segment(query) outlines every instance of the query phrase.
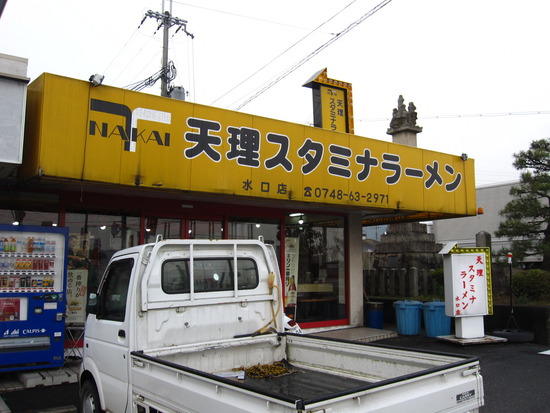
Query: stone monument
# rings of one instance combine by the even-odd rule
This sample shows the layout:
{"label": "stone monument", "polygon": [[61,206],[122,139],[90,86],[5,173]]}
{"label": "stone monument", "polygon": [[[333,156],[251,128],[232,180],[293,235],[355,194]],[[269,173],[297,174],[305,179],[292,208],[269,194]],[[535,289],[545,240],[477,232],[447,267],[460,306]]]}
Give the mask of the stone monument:
{"label": "stone monument", "polygon": [[401,94],[398,99],[398,104],[397,108],[394,108],[392,118],[390,122],[390,126],[387,131],[387,134],[392,135],[392,142],[417,147],[417,134],[422,132],[422,128],[416,124],[417,118],[416,108],[413,102],[409,102],[408,109],[405,105],[403,96]]}
{"label": "stone monument", "polygon": [[[439,254],[442,245],[435,242],[435,236],[428,232],[427,225],[419,223],[399,223],[388,225],[387,233],[381,237],[380,243],[377,244],[375,252],[376,268],[402,268],[433,269],[441,267],[442,260]],[[422,127],[417,125],[417,116],[416,107],[412,101],[406,106],[402,95],[399,95],[397,108],[393,108],[393,115],[387,133],[392,136],[392,142],[417,147],[417,134],[422,132]]]}

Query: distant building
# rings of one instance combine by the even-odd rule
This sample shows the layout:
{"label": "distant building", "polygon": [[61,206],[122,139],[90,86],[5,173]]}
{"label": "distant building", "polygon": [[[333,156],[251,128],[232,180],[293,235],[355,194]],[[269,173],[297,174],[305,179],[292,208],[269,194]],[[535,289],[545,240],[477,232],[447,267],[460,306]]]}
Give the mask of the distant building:
{"label": "distant building", "polygon": [[[498,228],[500,223],[503,219],[499,212],[512,200],[510,193],[510,189],[519,183],[515,181],[501,184],[480,187],[476,189],[477,204],[479,208],[483,208],[483,214],[471,217],[434,221],[433,229],[436,237],[436,242],[444,244],[452,241],[456,241],[460,247],[467,247],[476,246],[476,234],[485,231],[491,235],[492,249],[493,253],[497,253],[503,249],[509,251],[511,244],[508,238],[499,238],[495,236],[495,232]],[[541,257],[531,257],[526,260],[533,262],[541,261]]]}
{"label": "distant building", "polygon": [[437,242],[445,244],[452,241],[456,241],[460,247],[469,247],[476,246],[476,234],[480,232],[484,231],[490,234],[492,238],[492,247],[493,251],[497,251],[504,247],[509,249],[510,243],[507,238],[496,238],[494,234],[502,220],[500,212],[512,198],[509,193],[512,186],[517,185],[517,182],[509,182],[509,183],[480,187],[476,189],[477,204],[479,208],[483,208],[483,214],[471,217],[434,221],[434,231]]}

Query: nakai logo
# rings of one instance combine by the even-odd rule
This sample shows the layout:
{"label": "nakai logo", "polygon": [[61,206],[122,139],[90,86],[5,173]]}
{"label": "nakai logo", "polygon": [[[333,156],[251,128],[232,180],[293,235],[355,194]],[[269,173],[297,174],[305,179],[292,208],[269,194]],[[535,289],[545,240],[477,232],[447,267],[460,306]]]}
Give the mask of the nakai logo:
{"label": "nakai logo", "polygon": [[138,129],[138,121],[143,120],[165,124],[171,124],[171,113],[145,108],[137,108],[131,111],[128,106],[113,102],[95,99],[91,99],[90,104],[90,110],[114,115],[118,115],[124,118],[124,123],[112,126],[105,122],[99,123],[90,119],[89,130],[89,135],[96,135],[97,132],[103,137],[119,136],[124,142],[124,151],[135,152],[138,138],[146,143],[152,140],[161,146],[170,146],[170,134],[165,132],[163,137],[160,132],[155,130]]}

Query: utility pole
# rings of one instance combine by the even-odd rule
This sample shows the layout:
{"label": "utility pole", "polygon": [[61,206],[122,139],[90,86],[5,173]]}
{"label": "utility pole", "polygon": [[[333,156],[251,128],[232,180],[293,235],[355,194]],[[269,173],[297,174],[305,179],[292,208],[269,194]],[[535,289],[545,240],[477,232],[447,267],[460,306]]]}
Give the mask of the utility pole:
{"label": "utility pole", "polygon": [[169,97],[170,94],[168,89],[169,85],[168,78],[168,42],[170,17],[171,17],[169,12],[165,10],[163,18],[163,46],[162,63],[162,67],[163,73],[161,77],[161,96],[165,97]]}
{"label": "utility pole", "polygon": [[157,30],[163,27],[163,50],[161,76],[161,96],[166,97],[170,97],[171,88],[170,83],[175,77],[175,69],[172,62],[169,62],[168,57],[168,47],[169,29],[174,26],[177,26],[177,30],[174,34],[183,29],[186,34],[194,39],[194,35],[188,32],[186,26],[188,22],[177,17],[173,17],[169,11],[165,11],[164,13],[154,12],[150,10],[146,12],[143,22],[147,17],[156,19],[159,25]]}

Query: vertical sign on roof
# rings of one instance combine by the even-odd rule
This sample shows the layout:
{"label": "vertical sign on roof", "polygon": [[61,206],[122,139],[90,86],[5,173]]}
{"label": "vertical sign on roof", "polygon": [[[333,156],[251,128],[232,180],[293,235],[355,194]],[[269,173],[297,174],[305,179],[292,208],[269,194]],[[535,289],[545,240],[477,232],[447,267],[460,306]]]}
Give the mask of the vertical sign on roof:
{"label": "vertical sign on roof", "polygon": [[304,84],[304,86],[312,88],[313,92],[314,126],[325,129],[354,134],[351,84],[333,79],[328,78],[326,68],[317,73]]}

